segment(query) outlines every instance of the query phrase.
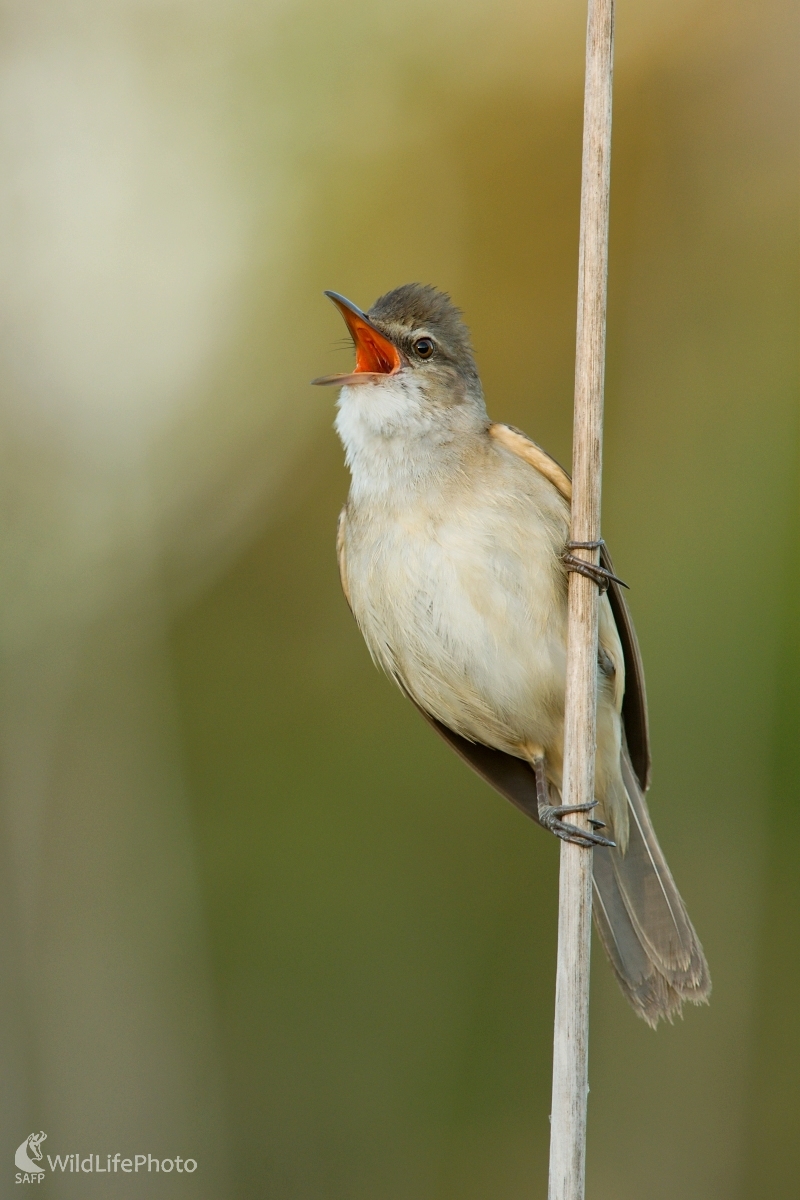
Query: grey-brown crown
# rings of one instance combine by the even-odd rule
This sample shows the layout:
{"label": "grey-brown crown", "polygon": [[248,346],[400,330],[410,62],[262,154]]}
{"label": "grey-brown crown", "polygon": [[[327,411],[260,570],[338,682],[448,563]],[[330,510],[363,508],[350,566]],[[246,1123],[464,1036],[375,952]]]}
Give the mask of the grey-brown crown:
{"label": "grey-brown crown", "polygon": [[469,331],[459,310],[447,294],[429,285],[410,283],[399,287],[380,297],[369,310],[367,316],[394,341],[401,345],[406,339],[406,335],[424,330],[434,338],[442,354],[461,370],[463,374],[478,379]]}

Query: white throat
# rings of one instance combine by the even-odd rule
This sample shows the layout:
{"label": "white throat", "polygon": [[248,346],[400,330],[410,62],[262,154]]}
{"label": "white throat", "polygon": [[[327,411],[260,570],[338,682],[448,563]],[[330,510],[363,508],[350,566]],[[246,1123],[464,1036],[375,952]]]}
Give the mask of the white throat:
{"label": "white throat", "polygon": [[421,382],[413,377],[388,377],[384,381],[345,386],[341,389],[335,427],[345,449],[346,462],[352,477],[351,494],[355,500],[402,499],[404,494],[430,484],[446,467],[447,461],[458,457],[465,437],[485,426],[486,418],[481,406],[468,402],[446,406],[435,405],[426,394]]}

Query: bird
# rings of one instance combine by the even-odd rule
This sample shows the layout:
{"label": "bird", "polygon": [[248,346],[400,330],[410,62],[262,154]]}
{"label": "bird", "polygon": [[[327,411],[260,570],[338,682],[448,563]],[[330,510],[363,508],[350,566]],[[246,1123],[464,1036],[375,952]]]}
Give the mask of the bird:
{"label": "bird", "polygon": [[593,848],[594,922],[616,978],[633,1009],[652,1026],[681,1014],[683,1002],[706,1003],[712,987],[706,958],[655,834],[645,797],[651,772],[647,708],[642,660],[628,607],[604,543],[599,567],[588,567],[600,587],[595,792],[589,829],[565,819],[580,810],[561,805],[565,700],[568,570],[586,568],[569,543],[571,482],[566,470],[520,430],[489,418],[467,324],[449,295],[427,284],[410,283],[386,292],[365,312],[339,293],[326,291],[344,319],[354,345],[356,361],[352,372],[323,376],[313,383],[340,387],[335,425],[350,473],[349,495],[339,517],[336,543],[342,590],[372,657],[452,749],[494,789],[559,838]]}

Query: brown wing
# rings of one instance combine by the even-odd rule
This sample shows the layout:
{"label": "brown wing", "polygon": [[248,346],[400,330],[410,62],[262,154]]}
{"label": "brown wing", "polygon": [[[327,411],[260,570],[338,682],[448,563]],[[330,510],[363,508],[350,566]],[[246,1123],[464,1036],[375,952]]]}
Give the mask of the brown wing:
{"label": "brown wing", "polygon": [[[636,777],[643,792],[648,790],[651,778],[651,760],[648,713],[643,664],[634,625],[620,584],[611,582],[607,593],[623,651],[626,673],[622,712],[623,722],[629,754]],[[613,564],[607,550],[604,546],[601,552],[601,564],[614,573]]]}
{"label": "brown wing", "polygon": [[[650,782],[651,763],[647,707],[643,665],[634,626],[620,584],[612,583],[609,588],[608,596],[623,650],[626,673],[626,684],[622,710],[623,721],[630,758],[641,787],[646,791]],[[567,472],[540,447],[519,430],[496,422],[489,427],[490,436],[548,478],[566,500],[571,502],[572,490],[571,480]],[[601,558],[603,565],[613,571],[610,556],[604,547]]]}
{"label": "brown wing", "polygon": [[514,427],[499,423],[492,423],[489,428],[489,433],[492,438],[507,449],[531,465],[549,480],[567,501],[571,503],[572,495],[572,483],[569,474],[549,455],[521,431]]}
{"label": "brown wing", "polygon": [[[620,585],[611,583],[608,595],[623,651],[626,673],[626,685],[622,708],[623,722],[631,761],[643,792],[649,787],[651,765],[646,695],[642,660],[632,620]],[[513,756],[471,742],[457,734],[420,709],[424,717],[457,754],[502,795],[531,817],[538,819],[534,777],[527,764]],[[530,464],[550,481],[567,501],[571,501],[572,487],[568,473],[540,447],[520,431],[510,426],[497,423],[489,427],[489,434],[507,449]],[[604,547],[601,558],[604,565],[613,571],[610,557]]]}

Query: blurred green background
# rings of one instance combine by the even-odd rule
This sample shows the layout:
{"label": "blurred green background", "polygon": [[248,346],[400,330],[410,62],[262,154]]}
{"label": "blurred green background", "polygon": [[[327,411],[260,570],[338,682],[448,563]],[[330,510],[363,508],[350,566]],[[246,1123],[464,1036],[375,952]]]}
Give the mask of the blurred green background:
{"label": "blurred green background", "polygon": [[[351,362],[339,318],[320,292],[334,287],[365,307],[391,286],[418,279],[450,290],[471,325],[491,415],[524,428],[564,463],[570,456],[585,8],[575,0],[330,3],[326,0],[1,0],[0,58],[2,617],[2,880],[0,884],[2,1194],[11,1194],[13,1151],[32,1129],[47,1131],[46,1153],[143,1153],[200,1160],[195,1176],[50,1175],[36,1193],[52,1199],[120,1196],[313,1200],[517,1200],[546,1194],[558,846],[466,771],[371,664],[339,591],[333,538],[348,483],[332,427],[334,395],[307,382]],[[787,0],[622,0],[618,4],[603,528],[630,593],[646,663],[656,765],[650,806],[713,969],[712,1005],[654,1034],[632,1015],[598,952],[593,979],[588,1200],[794,1198],[800,1176],[800,909],[798,293],[796,10]]]}

